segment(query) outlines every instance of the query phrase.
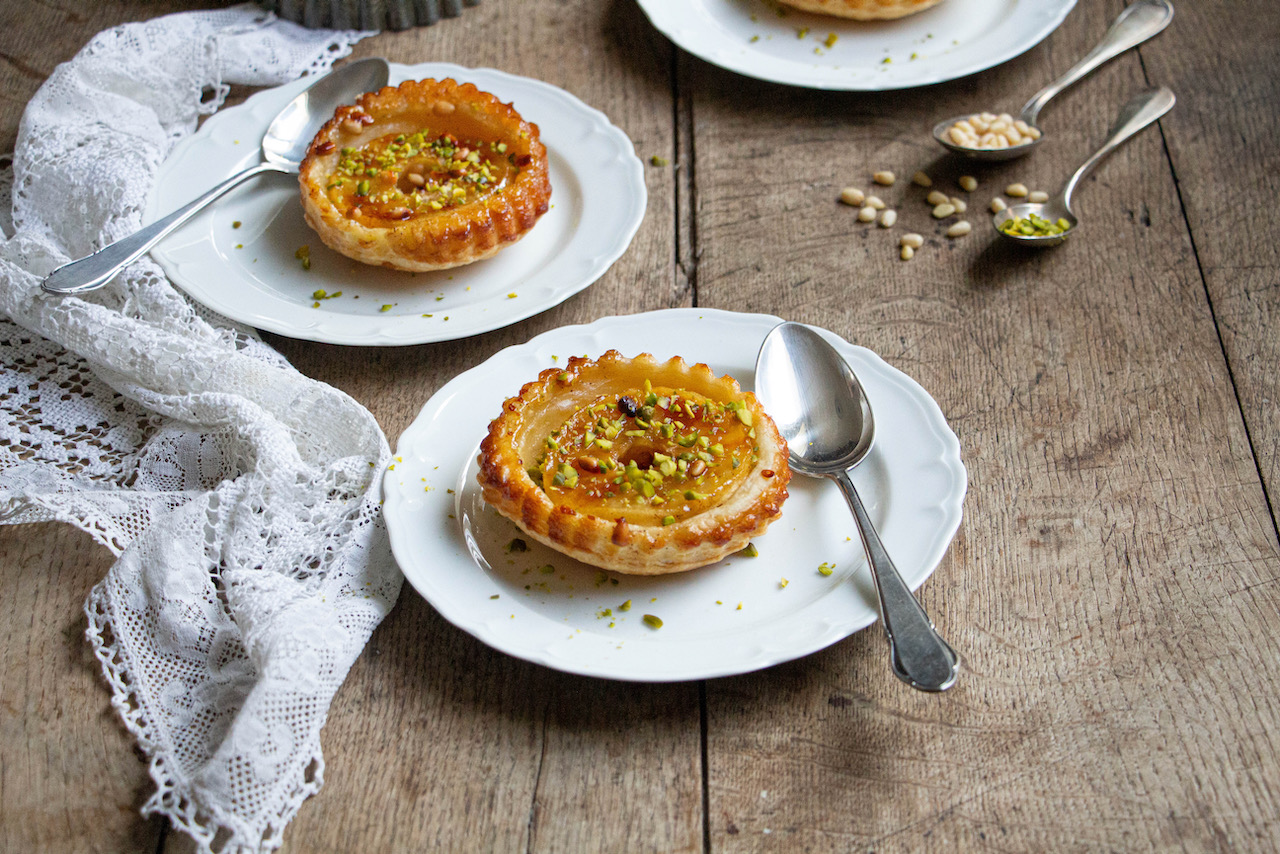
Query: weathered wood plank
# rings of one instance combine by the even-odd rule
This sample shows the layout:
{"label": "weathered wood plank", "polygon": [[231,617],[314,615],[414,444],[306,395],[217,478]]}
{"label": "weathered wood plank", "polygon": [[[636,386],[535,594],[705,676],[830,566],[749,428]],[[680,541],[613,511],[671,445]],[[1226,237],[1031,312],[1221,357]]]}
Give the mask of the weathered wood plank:
{"label": "weathered wood plank", "polygon": [[115,714],[98,663],[84,637],[87,624],[82,608],[89,589],[103,577],[113,560],[110,553],[81,532],[59,522],[0,527],[0,679],[0,850],[56,853],[72,851],[154,852],[164,823],[142,820],[137,812],[153,788],[147,769],[133,749],[133,741]]}
{"label": "weathered wood plank", "polygon": [[1280,379],[1274,367],[1280,360],[1280,337],[1273,332],[1280,320],[1280,253],[1271,226],[1275,202],[1280,195],[1280,154],[1276,143],[1280,130],[1276,108],[1280,95],[1280,16],[1272,3],[1256,2],[1231,4],[1178,4],[1176,24],[1154,46],[1141,52],[1148,79],[1171,86],[1182,99],[1163,127],[1202,276],[1205,280],[1255,454],[1270,497],[1273,516],[1280,501]]}
{"label": "weathered wood plank", "polygon": [[[1048,42],[1001,70],[928,90],[871,96],[808,93],[752,82],[700,65],[692,96],[699,218],[698,304],[773,312],[825,326],[882,354],[933,392],[959,435],[971,478],[963,527],[947,559],[921,591],[926,606],[966,659],[959,686],[941,697],[915,695],[889,674],[883,640],[874,629],[798,663],[708,685],[711,850],[1138,850],[1251,848],[1274,836],[1280,774],[1274,755],[1280,666],[1257,639],[1272,632],[1280,570],[1274,534],[1159,134],[1150,130],[1113,156],[1080,192],[1081,233],[1056,251],[1029,256],[997,246],[983,210],[994,191],[1014,179],[1052,191],[1102,138],[1117,106],[1146,84],[1136,55],[1123,58],[1053,105],[1044,120],[1054,137],[1031,159],[983,171],[938,158],[926,133],[936,117],[986,105],[1017,106],[1035,84],[1063,70],[1097,39],[1119,4],[1084,4]],[[891,233],[854,222],[854,211],[834,202],[840,188],[887,167],[906,177],[922,167],[955,196],[957,175],[970,171],[983,180],[968,216],[977,228],[969,238],[949,242],[920,200],[925,191],[899,184],[880,193],[903,216]],[[908,229],[926,234],[927,244],[910,263],[896,260],[896,237]]]}
{"label": "weathered wood plank", "polygon": [[[552,673],[493,652],[443,621],[408,587],[399,605],[373,639],[374,654],[363,656],[335,701],[323,739],[329,767],[325,789],[286,831],[286,845],[308,851],[389,850],[701,850],[702,840],[700,710],[696,685],[631,686]],[[393,442],[436,388],[500,349],[561,325],[682,304],[691,299],[677,272],[675,169],[648,166],[653,153],[675,160],[670,45],[646,27],[635,5],[580,2],[561,4],[483,4],[435,27],[381,36],[357,46],[357,55],[384,55],[397,62],[440,61],[494,68],[547,80],[604,112],[631,137],[645,162],[650,202],[645,221],[627,254],[595,284],[560,307],[505,329],[453,343],[384,350],[337,348],[271,338],[299,369],[348,391],[373,411]],[[531,365],[529,377],[510,377],[513,392],[538,369]],[[557,44],[556,61],[548,62],[547,45]]]}

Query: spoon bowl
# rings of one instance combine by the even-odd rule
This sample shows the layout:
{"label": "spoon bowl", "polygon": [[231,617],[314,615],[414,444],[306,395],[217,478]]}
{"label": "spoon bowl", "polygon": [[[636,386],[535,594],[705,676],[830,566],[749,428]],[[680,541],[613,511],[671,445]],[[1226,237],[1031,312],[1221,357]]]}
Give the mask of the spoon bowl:
{"label": "spoon bowl", "polygon": [[62,295],[85,293],[104,286],[126,267],[137,260],[157,243],[219,197],[250,178],[268,172],[297,175],[310,141],[340,105],[353,102],[359,94],[384,87],[389,79],[389,66],[385,59],[369,58],[348,63],[319,79],[289,102],[273,120],[263,138],[261,162],[227,179],[184,207],[126,237],[114,242],[87,256],[70,262],[54,270],[41,284],[45,292]]}
{"label": "spoon bowl", "polygon": [[[1079,220],[1071,208],[1072,195],[1083,179],[1111,152],[1142,130],[1154,123],[1172,108],[1177,100],[1171,90],[1164,86],[1138,94],[1120,110],[1115,123],[1105,142],[1068,180],[1060,191],[1043,203],[1025,203],[1012,206],[995,214],[991,222],[1000,236],[1019,245],[1034,248],[1047,248],[1061,244],[1079,225]],[[1055,224],[1061,218],[1068,223],[1067,228],[1059,234],[1025,234],[1005,230],[1004,224],[1016,218],[1026,219],[1033,214]]]}
{"label": "spoon bowl", "polygon": [[[994,215],[993,223],[1002,236],[1017,241],[1019,245],[1047,248],[1061,244],[1067,239],[1067,235],[1080,223],[1059,194],[1044,203],[1024,203],[1012,206]],[[1064,219],[1068,225],[1060,234],[1036,235],[1010,234],[1001,229],[1004,223],[1014,219],[1026,219],[1034,215],[1055,224]]]}
{"label": "spoon bowl", "polygon": [[756,364],[756,393],[787,442],[791,467],[802,474],[835,480],[855,517],[877,590],[881,619],[889,644],[892,670],[902,680],[918,690],[942,691],[954,684],[958,674],[958,655],[938,634],[890,559],[850,478],[849,470],[865,458],[873,446],[875,430],[871,406],[852,368],[820,334],[805,325],[786,322],[776,327],[765,337]]}
{"label": "spoon bowl", "polygon": [[937,142],[949,151],[978,162],[998,162],[1010,160],[1030,153],[1045,137],[1038,123],[1038,114],[1051,99],[1110,60],[1162,32],[1172,19],[1174,9],[1168,0],[1136,0],[1122,10],[1100,42],[1084,57],[1060,77],[1036,93],[1023,107],[1018,118],[1042,132],[1037,139],[1004,148],[974,148],[957,144],[946,135],[950,127],[970,115],[958,116],[935,125],[932,133]]}
{"label": "spoon bowl", "polygon": [[1018,158],[1029,153],[1044,140],[1043,131],[1040,137],[1002,148],[973,148],[957,144],[947,136],[951,127],[960,121],[970,119],[972,113],[952,117],[935,125],[932,132],[935,139],[941,146],[953,153],[977,162],[1002,162]]}

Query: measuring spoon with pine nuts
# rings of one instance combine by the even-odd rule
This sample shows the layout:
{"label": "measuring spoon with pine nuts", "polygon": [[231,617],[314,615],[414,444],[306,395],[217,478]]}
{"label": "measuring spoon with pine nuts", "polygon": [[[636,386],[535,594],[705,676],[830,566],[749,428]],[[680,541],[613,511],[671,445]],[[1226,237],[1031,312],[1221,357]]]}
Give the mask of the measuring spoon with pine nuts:
{"label": "measuring spoon with pine nuts", "polygon": [[1041,142],[1043,135],[1037,123],[1039,113],[1052,98],[1110,60],[1160,33],[1172,19],[1173,9],[1168,0],[1137,0],[1124,8],[1099,44],[1067,72],[1035,94],[1024,106],[1017,118],[1005,113],[997,114],[985,112],[954,117],[934,125],[933,134],[938,143],[951,152],[973,159],[990,162],[1008,160],[1027,154]]}

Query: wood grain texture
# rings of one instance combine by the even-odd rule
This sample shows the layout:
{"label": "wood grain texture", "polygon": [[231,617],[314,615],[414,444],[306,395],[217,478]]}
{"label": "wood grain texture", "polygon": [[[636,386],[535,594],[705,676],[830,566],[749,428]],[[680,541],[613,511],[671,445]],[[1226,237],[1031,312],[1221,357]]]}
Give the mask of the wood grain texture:
{"label": "wood grain texture", "polygon": [[[825,326],[877,351],[933,392],[959,435],[971,481],[963,527],[950,554],[922,591],[923,602],[966,658],[958,686],[943,697],[915,696],[889,677],[883,638],[871,631],[803,661],[708,686],[709,821],[713,851],[938,850],[1219,850],[1257,847],[1274,836],[1280,766],[1272,759],[1280,670],[1264,644],[1277,604],[1275,539],[1159,132],[1149,131],[1108,160],[1080,191],[1081,232],[1058,251],[1027,255],[996,244],[984,205],[1011,180],[1053,190],[1102,138],[1116,108],[1146,83],[1137,57],[1129,54],[1053,105],[1044,120],[1053,136],[1033,158],[984,171],[937,157],[924,131],[938,114],[1021,102],[1027,84],[1061,71],[1099,37],[1118,4],[1084,4],[1048,42],[999,72],[921,92],[872,96],[799,93],[701,67],[693,107],[699,211],[698,304],[764,310]],[[924,167],[940,187],[971,200],[975,233],[959,241],[945,239],[915,186],[870,187],[871,172],[888,168],[905,177]],[[849,183],[878,191],[902,218],[890,231],[861,224],[834,199]],[[910,263],[897,260],[897,237],[908,229],[926,234],[926,245]],[[983,184],[966,195],[954,181],[971,171]],[[1245,704],[1223,700],[1242,684],[1256,686]]]}
{"label": "wood grain texture", "polygon": [[1178,4],[1175,26],[1141,52],[1148,79],[1171,86],[1182,98],[1163,126],[1198,263],[1209,294],[1217,324],[1274,515],[1280,499],[1280,377],[1274,367],[1280,360],[1280,336],[1274,331],[1280,322],[1280,253],[1270,225],[1270,214],[1280,193],[1276,140],[1280,135],[1280,119],[1274,106],[1280,101],[1280,19],[1273,3],[1234,3],[1227,14],[1213,4]]}
{"label": "wood grain texture", "polygon": [[152,790],[151,778],[112,708],[99,665],[85,639],[84,599],[112,563],[110,554],[87,535],[57,522],[0,527],[0,704],[0,850],[53,854],[70,851],[154,853],[163,830],[162,820],[142,820],[137,812]]}
{"label": "wood grain texture", "polygon": [[[699,851],[703,839],[699,700],[696,686],[633,686],[555,674],[497,654],[450,626],[407,587],[397,608],[376,634],[372,646],[382,653],[363,656],[336,699],[323,740],[329,763],[326,788],[286,831],[286,846],[306,851],[399,850],[591,851],[626,850]],[[437,26],[382,36],[358,46],[356,55],[383,55],[395,62],[441,61],[493,68],[546,80],[600,109],[631,138],[645,163],[649,205],[643,225],[628,251],[598,282],[563,305],[519,324],[459,342],[392,349],[339,348],[271,338],[299,369],[351,393],[375,414],[392,444],[436,388],[504,347],[522,342],[544,330],[600,318],[690,303],[677,267],[675,188],[679,170],[648,166],[653,153],[675,161],[670,45],[646,26],[634,3],[574,3],[519,4],[485,3]],[[547,62],[546,45],[562,45],[564,61]],[[513,392],[539,369],[531,365],[529,376],[509,377]]]}
{"label": "wood grain texture", "polygon": [[[501,349],[558,326],[665,307],[694,305],[773,314],[819,324],[875,350],[930,391],[959,436],[970,481],[958,538],[919,596],[965,659],[960,684],[943,696],[916,695],[890,676],[882,633],[874,628],[797,662],[707,684],[629,685],[560,674],[501,655],[451,626],[408,587],[337,694],[323,736],[326,784],[285,831],[285,851],[1168,851],[1269,851],[1280,836],[1279,549],[1273,515],[1280,444],[1274,417],[1278,254],[1257,216],[1276,195],[1279,14],[1261,0],[1182,4],[1169,31],[1053,101],[1042,117],[1051,138],[1031,158],[980,171],[943,157],[926,133],[936,117],[992,106],[1015,107],[1099,39],[1121,0],[1081,0],[1061,28],[1033,50],[988,73],[925,89],[874,95],[804,91],[734,76],[674,49],[630,0],[486,0],[457,19],[361,42],[355,55],[495,67],[559,85],[601,110],[631,138],[645,166],[648,214],[628,252],[594,285],[554,309],[507,328],[456,342],[400,348],[344,348],[267,336],[301,371],[346,391],[373,411],[392,444],[436,389]],[[189,840],[137,815],[151,788],[83,638],[82,599],[111,563],[109,554],[62,525],[0,529],[0,850],[190,852]],[[986,203],[1013,179],[1052,191],[1104,136],[1116,108],[1136,90],[1163,82],[1180,96],[1173,114],[1108,159],[1077,194],[1082,230],[1054,252],[1023,254],[1000,246],[988,230]],[[86,9],[45,1],[0,6],[0,146],[15,139],[21,109],[45,75],[105,26],[216,2],[109,0]],[[950,241],[907,178],[918,168],[970,205],[971,236]],[[894,229],[860,225],[836,195],[891,167],[899,183],[876,191],[900,213]],[[899,261],[896,238],[910,229],[927,237],[914,261]],[[954,180],[971,172],[982,184],[965,194]]]}

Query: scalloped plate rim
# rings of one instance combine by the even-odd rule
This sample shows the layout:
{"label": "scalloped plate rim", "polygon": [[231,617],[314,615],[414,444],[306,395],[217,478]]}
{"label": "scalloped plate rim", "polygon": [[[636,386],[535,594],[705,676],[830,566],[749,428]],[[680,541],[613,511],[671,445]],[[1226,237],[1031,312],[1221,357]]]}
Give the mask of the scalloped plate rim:
{"label": "scalloped plate rim", "polygon": [[[813,653],[849,636],[877,620],[873,610],[845,620],[827,620],[820,630],[807,633],[799,646],[760,644],[750,655],[714,664],[681,668],[666,661],[639,668],[633,664],[619,669],[584,658],[575,650],[566,658],[563,649],[570,645],[550,642],[540,647],[514,642],[502,632],[504,620],[482,614],[483,598],[480,603],[461,602],[432,576],[429,559],[447,559],[443,556],[452,549],[445,577],[453,579],[452,571],[478,572],[478,578],[486,575],[457,545],[458,533],[442,527],[432,534],[439,548],[428,557],[414,551],[416,501],[428,501],[407,491],[417,486],[415,478],[428,469],[415,469],[414,448],[420,441],[429,443],[434,431],[459,429],[438,418],[479,393],[477,381],[488,375],[505,375],[513,366],[533,374],[527,357],[548,345],[599,337],[620,324],[662,329],[700,320],[748,330],[755,347],[772,326],[783,321],[775,316],[706,309],[668,309],[632,316],[605,317],[591,323],[549,330],[521,345],[507,347],[445,384],[426,403],[396,443],[396,471],[388,471],[384,478],[384,512],[394,554],[411,586],[447,620],[473,637],[507,654],[568,673],[623,681],[678,682],[746,673]],[[947,424],[934,399],[908,375],[889,365],[871,350],[851,344],[827,330],[818,330],[849,358],[859,363],[859,375],[874,376],[877,386],[891,380],[901,390],[901,403],[921,409],[926,427],[920,434],[933,441],[933,455],[918,460],[945,477],[948,486],[933,506],[943,515],[927,551],[917,561],[920,571],[907,578],[914,590],[935,571],[960,526],[968,476],[960,457],[959,440]],[[670,656],[670,648],[690,643],[657,635],[646,637],[643,644]],[[461,513],[461,478],[468,461],[461,460],[462,472],[446,473],[446,480],[460,489],[450,501],[455,515]],[[469,413],[469,419],[488,423],[487,409]],[[901,440],[899,437],[878,437],[881,446]],[[759,627],[744,627],[736,631],[759,635]],[[872,405],[887,405],[883,397]],[[407,488],[401,476],[415,485]],[[534,618],[545,622],[547,618],[534,614]]]}

